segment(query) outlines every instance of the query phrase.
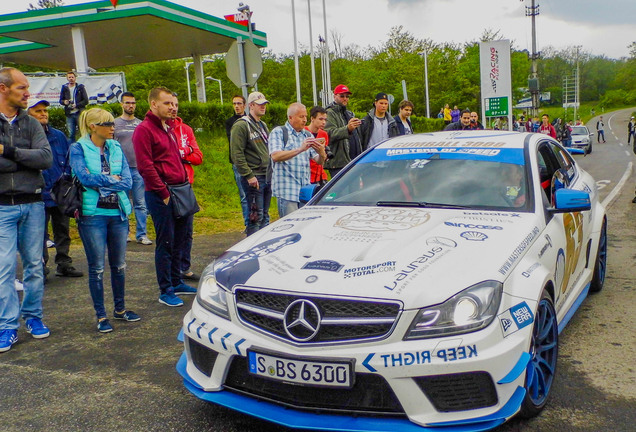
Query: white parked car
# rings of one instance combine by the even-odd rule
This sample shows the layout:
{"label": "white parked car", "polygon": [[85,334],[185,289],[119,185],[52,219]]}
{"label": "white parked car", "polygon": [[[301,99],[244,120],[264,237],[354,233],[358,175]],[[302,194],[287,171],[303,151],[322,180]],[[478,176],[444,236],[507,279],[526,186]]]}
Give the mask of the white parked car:
{"label": "white parked car", "polygon": [[349,431],[420,430],[425,426],[454,430],[489,430],[518,414],[527,418],[538,414],[547,403],[555,375],[559,334],[590,291],[599,291],[604,284],[607,250],[607,221],[593,178],[580,168],[560,143],[545,135],[498,131],[457,131],[403,136],[390,139],[361,155],[299,210],[238,243],[211,263],[202,275],[196,300],[183,321],[184,353],[176,366],[188,390],[199,398],[290,427]]}
{"label": "white parked car", "polygon": [[593,135],[586,126],[581,125],[571,126],[572,132],[571,130],[572,147],[582,149],[583,149],[586,155],[592,152],[592,137]]}

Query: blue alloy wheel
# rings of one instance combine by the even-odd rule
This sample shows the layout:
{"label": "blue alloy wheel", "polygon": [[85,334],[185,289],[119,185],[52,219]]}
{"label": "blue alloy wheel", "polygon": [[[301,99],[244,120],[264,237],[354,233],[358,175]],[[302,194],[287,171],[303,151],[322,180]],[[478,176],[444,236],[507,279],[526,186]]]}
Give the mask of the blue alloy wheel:
{"label": "blue alloy wheel", "polygon": [[602,290],[606,273],[607,263],[607,221],[605,217],[601,230],[597,255],[594,269],[593,278],[590,285],[590,292],[598,292]]}
{"label": "blue alloy wheel", "polygon": [[556,314],[552,300],[548,293],[544,291],[536,312],[530,351],[532,358],[527,368],[525,385],[526,395],[520,410],[520,416],[527,418],[536,416],[543,408],[547,401],[555,375],[558,355],[558,327]]}

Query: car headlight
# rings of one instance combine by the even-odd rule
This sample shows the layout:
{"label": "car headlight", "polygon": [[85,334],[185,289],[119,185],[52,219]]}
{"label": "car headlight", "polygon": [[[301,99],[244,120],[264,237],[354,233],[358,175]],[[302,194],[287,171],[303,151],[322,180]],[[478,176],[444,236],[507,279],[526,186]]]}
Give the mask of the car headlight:
{"label": "car headlight", "polygon": [[493,321],[499,308],[503,287],[502,283],[495,281],[485,281],[464,290],[440,304],[421,309],[418,313],[406,334],[405,339],[417,339],[455,335],[475,331],[486,327]]}
{"label": "car headlight", "polygon": [[229,319],[229,312],[227,302],[227,291],[217,283],[214,272],[214,262],[205,268],[200,278],[199,286],[197,294],[197,300],[202,307],[211,312],[224,318]]}
{"label": "car headlight", "polygon": [[582,143],[587,144],[591,141],[590,140],[589,138],[582,138],[581,141]]}

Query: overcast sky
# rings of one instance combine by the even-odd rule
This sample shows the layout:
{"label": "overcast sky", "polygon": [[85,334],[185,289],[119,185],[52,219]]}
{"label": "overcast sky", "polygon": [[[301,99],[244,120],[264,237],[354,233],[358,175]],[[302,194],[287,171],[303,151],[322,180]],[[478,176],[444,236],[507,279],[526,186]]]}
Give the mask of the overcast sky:
{"label": "overcast sky", "polygon": [[[385,40],[391,27],[401,25],[417,38],[431,38],[435,43],[476,41],[485,29],[496,31],[513,42],[514,48],[531,50],[531,19],[525,16],[525,8],[531,4],[530,0],[325,0],[327,10],[327,25],[330,32],[335,29],[341,34],[344,44],[354,43],[362,47],[377,46]],[[628,56],[628,45],[636,40],[636,0],[535,0],[540,6],[537,21],[537,48],[540,52],[548,44],[559,49],[581,44],[583,51],[614,58]],[[250,6],[257,29],[267,33],[269,48],[278,53],[293,53],[291,0],[241,0]],[[227,0],[173,0],[172,2],[218,17],[236,12],[239,1]],[[308,0],[295,0],[298,43],[309,46],[308,17]],[[323,0],[311,0],[312,22],[315,44],[319,34],[324,34],[323,13]],[[22,12],[38,0],[2,0],[1,13]],[[85,0],[65,0],[65,6],[89,2]]]}

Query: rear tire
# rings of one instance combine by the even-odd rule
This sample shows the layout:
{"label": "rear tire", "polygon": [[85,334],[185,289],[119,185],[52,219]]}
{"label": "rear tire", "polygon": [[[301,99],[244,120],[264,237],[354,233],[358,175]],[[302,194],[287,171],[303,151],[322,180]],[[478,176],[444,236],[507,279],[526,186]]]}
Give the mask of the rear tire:
{"label": "rear tire", "polygon": [[592,280],[590,284],[590,292],[595,293],[600,292],[603,287],[606,274],[607,264],[607,220],[605,216],[603,222],[599,239],[598,251],[597,252]]}
{"label": "rear tire", "polygon": [[525,385],[526,393],[519,412],[519,417],[528,418],[536,416],[543,410],[547,402],[556,372],[558,353],[558,329],[557,318],[552,299],[548,293],[544,291],[536,311],[535,320],[533,327],[530,351],[532,358],[527,367]]}

